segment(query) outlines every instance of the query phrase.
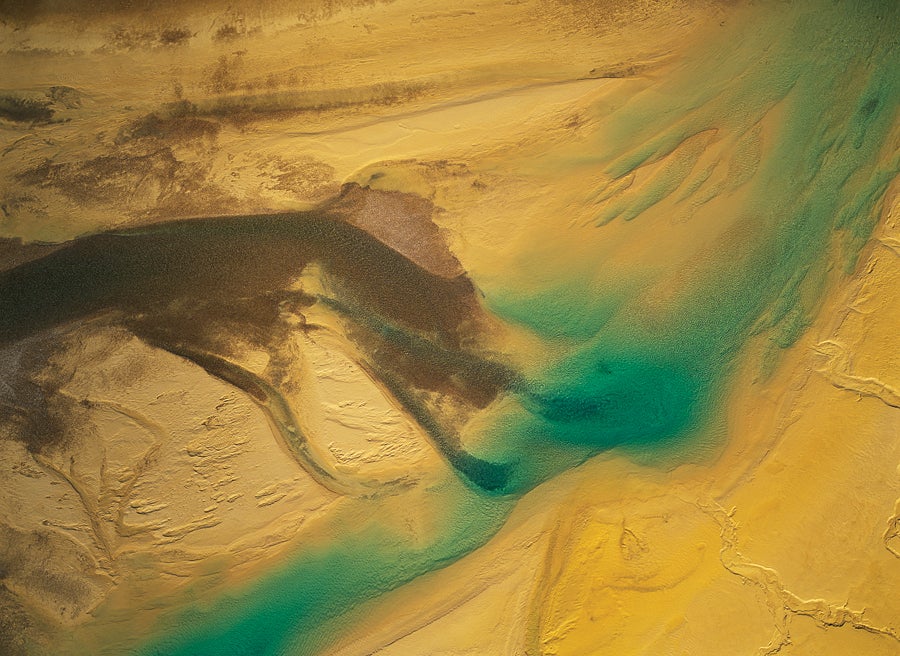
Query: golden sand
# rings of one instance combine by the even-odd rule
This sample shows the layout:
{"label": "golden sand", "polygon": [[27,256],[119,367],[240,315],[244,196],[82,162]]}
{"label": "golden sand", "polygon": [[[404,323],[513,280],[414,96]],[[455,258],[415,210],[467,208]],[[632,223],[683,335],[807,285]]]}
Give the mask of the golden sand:
{"label": "golden sand", "polygon": [[[55,243],[98,231],[185,218],[309,209],[336,200],[347,183],[408,196],[369,196],[364,209],[347,197],[348,220],[437,276],[451,277],[463,269],[483,288],[552,287],[537,268],[523,267],[522,254],[542,247],[549,270],[566,267],[576,276],[586,253],[610,255],[587,279],[639,279],[650,270],[677,269],[630,305],[651,323],[677,303],[683,289],[704,274],[691,263],[746,239],[746,225],[717,219],[741,206],[740,180],[763,157],[781,118],[776,107],[748,134],[723,142],[704,132],[617,182],[583,152],[605,127],[597,112],[653,90],[682,52],[746,8],[703,3],[530,2],[309,3],[301,9],[243,3],[225,11],[210,3],[146,14],[116,11],[73,22],[69,14],[14,18],[2,26],[2,88],[23,97],[40,98],[57,86],[53,122],[2,124],[0,237]],[[327,651],[335,655],[592,654],[896,654],[900,646],[900,442],[898,436],[900,326],[900,192],[894,184],[886,198],[880,222],[851,275],[837,274],[815,321],[769,372],[759,368],[766,340],[751,343],[729,388],[722,421],[695,439],[693,448],[652,458],[619,451],[606,452],[526,493],[498,535],[472,554],[363,604]],[[88,323],[65,330],[46,375],[79,419],[63,448],[35,454],[13,438],[14,425],[0,423],[0,612],[14,619],[0,629],[11,653],[117,653],[136,636],[151,635],[161,614],[203,594],[211,598],[250,582],[321,537],[319,524],[346,501],[302,469],[251,396],[116,327]],[[444,480],[450,469],[424,431],[369,369],[337,316],[324,312],[302,318],[320,328],[291,342],[293,395],[316,459],[355,494],[414,488],[395,504],[415,507],[420,489]],[[685,207],[670,196],[642,225],[610,222],[601,236],[595,227],[615,203],[636,203],[660,177],[706,173],[720,196],[703,206]],[[525,370],[553,348],[513,325],[487,326],[489,344]],[[246,344],[239,363],[256,374],[265,371],[271,354]],[[441,519],[423,510],[410,535],[431,536]],[[571,229],[543,249],[552,226]]]}

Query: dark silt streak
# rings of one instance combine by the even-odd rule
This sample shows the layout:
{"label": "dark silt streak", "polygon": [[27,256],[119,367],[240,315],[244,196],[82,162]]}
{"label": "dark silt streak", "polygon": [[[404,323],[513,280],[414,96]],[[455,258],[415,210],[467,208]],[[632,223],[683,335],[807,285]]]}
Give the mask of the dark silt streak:
{"label": "dark silt streak", "polygon": [[374,371],[411,415],[422,424],[452,466],[468,480],[485,490],[497,490],[504,485],[498,469],[467,454],[452,431],[421,400],[424,391],[448,395],[467,408],[482,408],[508,385],[513,375],[503,367],[463,349],[462,344],[471,343],[481,310],[473,284],[463,275],[447,278],[432,274],[362,230],[329,215],[326,211],[198,219],[86,236],[29,258],[0,274],[0,345],[100,316],[124,326],[146,342],[194,362],[213,375],[247,392],[262,409],[309,473],[331,490],[347,492],[351,488],[313,458],[289,405],[277,389],[279,382],[247,371],[229,357],[236,341],[252,342],[277,357],[289,327],[279,318],[285,304],[304,306],[317,300],[291,287],[309,263],[320,263],[325,285],[334,289],[337,306],[354,327],[351,331]]}
{"label": "dark silt streak", "polygon": [[484,491],[492,493],[504,493],[508,491],[513,465],[504,463],[494,463],[475,457],[463,447],[458,436],[439,422],[435,416],[417,396],[409,390],[405,382],[389,372],[380,368],[375,372],[396,399],[400,401],[417,422],[428,434],[439,451],[446,459],[465,479]]}
{"label": "dark silt streak", "polygon": [[0,271],[8,270],[20,265],[28,261],[43,257],[54,251],[64,246],[60,244],[24,243],[19,239],[7,238],[0,238]]}
{"label": "dark silt streak", "polygon": [[334,299],[322,298],[322,302],[352,321],[351,336],[370,353],[371,365],[366,367],[375,379],[380,380],[426,432],[439,452],[470,482],[482,490],[493,493],[507,493],[512,472],[512,465],[485,461],[474,456],[466,450],[450,422],[441,420],[440,413],[429,407],[416,390],[428,389],[458,399],[475,408],[484,408],[503,390],[511,387],[520,378],[513,370],[505,366],[459,350],[443,348],[428,340],[397,328],[359,308],[352,308]]}
{"label": "dark silt streak", "polygon": [[260,377],[240,366],[216,355],[195,350],[185,346],[162,343],[154,343],[153,339],[138,333],[140,337],[152,345],[159,347],[196,364],[212,375],[246,392],[266,416],[275,432],[280,436],[304,470],[323,487],[337,494],[356,494],[367,491],[363,486],[339,476],[319,462],[311,451],[306,436],[301,432],[299,423],[290,405],[274,387]]}

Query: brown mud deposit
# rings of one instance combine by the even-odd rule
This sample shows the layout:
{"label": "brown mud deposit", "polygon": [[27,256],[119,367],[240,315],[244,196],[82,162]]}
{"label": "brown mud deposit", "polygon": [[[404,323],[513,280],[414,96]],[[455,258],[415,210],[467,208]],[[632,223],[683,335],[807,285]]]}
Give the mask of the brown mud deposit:
{"label": "brown mud deposit", "polygon": [[[554,292],[546,270],[573,271],[587,280],[582,297],[649,269],[670,271],[641,303],[627,308],[653,325],[703,274],[707,258],[732,259],[753,229],[742,195],[778,144],[786,110],[782,102],[743,135],[703,130],[619,179],[596,156],[614,138],[605,121],[654,96],[678,102],[682,90],[667,82],[687,52],[766,8],[766,3],[527,0],[511,2],[287,2],[0,0],[0,654],[123,654],[158,631],[160,615],[240,591],[312,545],[341,541],[321,528],[352,500],[386,499],[382,521],[411,545],[429,544],[447,521],[427,495],[451,482],[480,495],[507,475],[502,464],[478,459],[480,429],[522,371],[532,371],[566,348],[492,319],[479,289]],[[328,656],[449,654],[675,654],[837,654],[894,655],[900,638],[900,499],[897,359],[898,195],[886,195],[880,223],[852,273],[839,276],[818,318],[765,376],[751,363],[738,372],[720,427],[697,438],[701,452],[641,463],[616,452],[601,455],[526,494],[495,538],[463,558],[362,605],[331,639]],[[761,338],[748,347],[753,363],[777,347]],[[659,185],[671,187],[659,204],[635,216]]]}
{"label": "brown mud deposit", "polygon": [[[52,340],[50,331],[94,319],[125,327],[151,345],[190,360],[208,372],[246,392],[266,410],[311,474],[334,479],[309,454],[297,420],[277,390],[285,376],[275,363],[290,357],[281,350],[292,329],[285,316],[301,321],[304,330],[315,329],[303,319],[307,307],[321,301],[352,325],[348,333],[365,353],[376,376],[436,440],[439,451],[477,484],[483,484],[471,467],[487,466],[466,455],[455,433],[466,407],[483,408],[512,380],[511,372],[461,348],[477,341],[478,325],[486,323],[471,282],[461,273],[430,219],[432,204],[411,195],[365,189],[351,183],[339,199],[319,212],[197,220],[85,237],[0,274],[0,341],[10,345],[36,334]],[[27,378],[33,371],[20,357],[17,370],[24,373],[8,382],[8,403],[27,425],[23,438],[33,451],[56,444],[67,414],[50,409],[60,386]],[[291,287],[308,265],[321,265],[326,294],[315,297]],[[240,367],[237,344],[265,351],[271,364],[260,378]],[[378,231],[379,220],[390,218],[408,229],[398,233]],[[355,226],[376,226],[371,236]],[[384,245],[399,241],[399,251]],[[422,266],[401,253],[409,252]]]}

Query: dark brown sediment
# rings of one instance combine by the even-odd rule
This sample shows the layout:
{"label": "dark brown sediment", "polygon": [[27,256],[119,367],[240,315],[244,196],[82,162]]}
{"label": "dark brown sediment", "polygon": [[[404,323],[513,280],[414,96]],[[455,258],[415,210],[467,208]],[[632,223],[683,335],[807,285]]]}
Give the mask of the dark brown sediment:
{"label": "dark brown sediment", "polygon": [[50,101],[21,97],[13,95],[0,95],[0,119],[20,123],[47,123],[52,119],[54,112],[50,107]]}
{"label": "dark brown sediment", "polygon": [[[121,18],[132,16],[163,17],[171,18],[190,15],[206,10],[222,8],[222,3],[212,0],[94,0],[87,2],[80,0],[0,0],[0,17],[27,23],[38,22],[50,19],[68,18],[79,19],[101,16]],[[334,2],[308,3],[314,7],[318,6],[318,12],[327,15],[343,8],[371,4],[366,0],[345,0]],[[240,0],[228,4],[229,8],[235,11],[259,8],[259,2],[255,0]],[[270,10],[287,10],[296,4],[288,2],[276,0],[268,3]]]}
{"label": "dark brown sediment", "polygon": [[54,251],[64,247],[64,244],[23,243],[21,239],[15,238],[0,238],[0,271],[12,269],[26,262],[44,257]]}
{"label": "dark brown sediment", "polygon": [[[364,196],[376,198],[376,206],[396,212],[412,208],[408,224],[429,222],[430,204],[410,197],[346,186],[343,199],[312,212],[198,219],[84,237],[40,254],[16,255],[16,247],[6,246],[22,263],[0,273],[0,345],[99,316],[122,325],[149,343],[191,360],[212,374],[244,390],[261,405],[272,404],[271,392],[279,383],[275,373],[255,381],[220,370],[236,343],[253,343],[276,357],[289,327],[280,319],[287,308],[296,313],[314,302],[324,302],[348,321],[350,338],[357,343],[368,362],[367,367],[426,430],[452,465],[473,465],[455,434],[461,418],[473,409],[486,407],[513,378],[511,371],[472,350],[484,318],[475,287],[464,274],[452,275],[447,265],[455,262],[434,231],[420,230],[432,243],[404,245],[425,265],[431,251],[443,276],[427,269],[350,222],[353,208],[371,207]],[[297,290],[294,283],[310,263],[320,264],[325,294],[318,298]]]}

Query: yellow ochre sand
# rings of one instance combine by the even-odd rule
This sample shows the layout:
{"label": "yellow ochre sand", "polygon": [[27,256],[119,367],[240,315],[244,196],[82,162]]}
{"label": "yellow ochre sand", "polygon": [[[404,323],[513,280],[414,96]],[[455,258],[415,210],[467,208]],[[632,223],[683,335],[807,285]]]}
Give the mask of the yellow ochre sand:
{"label": "yellow ochre sand", "polygon": [[[722,258],[752,230],[740,221],[746,194],[739,185],[770,152],[783,116],[776,105],[746,134],[702,133],[620,180],[589,158],[598,141],[614,138],[603,118],[633,98],[656,94],[686,53],[767,7],[738,3],[548,2],[398,3],[239,3],[224,11],[213,2],[135,11],[115,5],[84,13],[69,7],[9,11],[0,33],[0,93],[50,104],[49,120],[1,120],[0,237],[56,243],[93,232],[187,218],[311,209],[338,197],[345,183],[421,198],[371,195],[346,219],[439,277],[466,273],[483,289],[553,288],[540,272],[562,270],[596,280],[640,281],[649,266],[651,281],[627,308],[654,323],[705,273],[699,263]],[[524,494],[497,535],[469,555],[355,607],[340,623],[327,624],[327,654],[895,654],[900,648],[900,392],[897,327],[900,322],[900,192],[895,181],[884,196],[878,223],[849,274],[835,267],[813,323],[773,360],[764,334],[750,339],[727,388],[720,422],[655,453],[610,450]],[[317,326],[281,346],[291,357],[284,384],[317,459],[351,494],[325,488],[303,469],[251,395],[101,319],[62,328],[41,381],[73,409],[65,445],[33,452],[15,438],[16,423],[4,413],[0,428],[0,645],[8,653],[120,653],[153,636],[166,613],[240,589],[305,549],[334,540],[321,527],[356,495],[396,495],[395,512],[378,520],[422,543],[440,532],[442,514],[421,499],[454,474],[424,430],[374,374],[338,314],[319,306],[291,320]],[[635,221],[601,222],[612,203],[638,204],[655,183],[686,168],[696,175],[708,170],[713,199],[693,206],[673,194]],[[496,322],[484,328],[488,345],[526,371],[568,342],[543,342],[520,325]],[[249,342],[233,345],[234,361],[258,375],[273,356]],[[463,434],[476,447],[487,419],[476,412]],[[0,379],[19,365],[15,348],[0,350]],[[295,281],[298,290],[315,294],[314,274]],[[896,120],[883,156],[898,148]],[[544,260],[529,266],[521,259],[538,248]]]}
{"label": "yellow ochre sand", "polygon": [[885,291],[900,274],[895,244],[900,208],[896,196],[867,252],[861,275],[834,295],[817,322],[765,383],[748,373],[731,396],[727,445],[710,462],[667,468],[637,465],[619,457],[600,458],[526,495],[500,534],[482,550],[446,569],[429,575],[367,609],[372,613],[335,654],[493,653],[500,654],[850,654],[894,654],[897,648],[900,605],[892,591],[898,583],[898,504],[900,500],[900,449],[897,420],[896,335],[900,304]]}

